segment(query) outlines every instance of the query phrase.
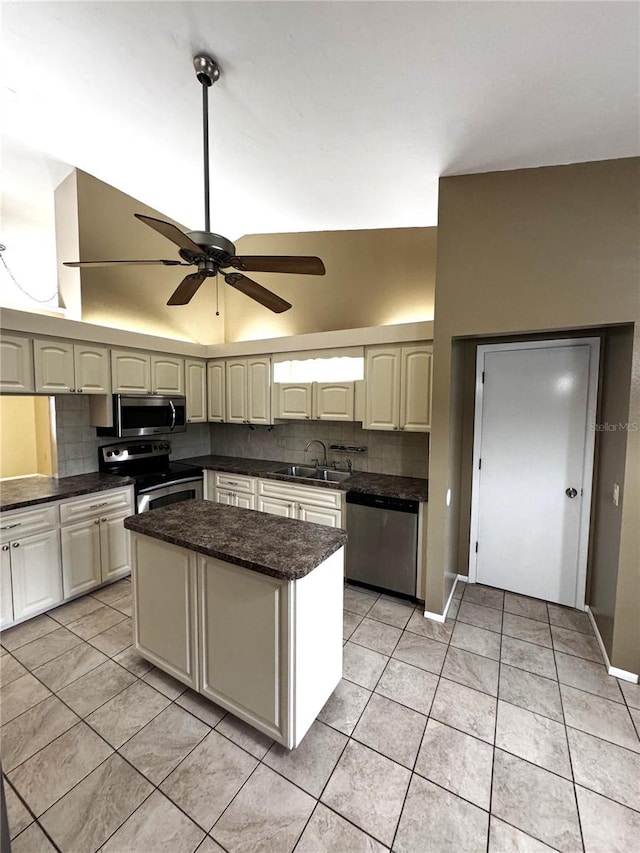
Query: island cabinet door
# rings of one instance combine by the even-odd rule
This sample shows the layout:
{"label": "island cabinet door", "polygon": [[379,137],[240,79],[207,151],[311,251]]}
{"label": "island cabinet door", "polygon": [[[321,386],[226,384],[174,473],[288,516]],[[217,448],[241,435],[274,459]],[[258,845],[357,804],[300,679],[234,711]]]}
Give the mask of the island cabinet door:
{"label": "island cabinet door", "polygon": [[183,683],[197,689],[198,677],[196,635],[197,616],[196,605],[196,582],[197,560],[193,552],[149,537],[132,534],[134,617],[135,634],[134,641],[137,650],[148,660]]}
{"label": "island cabinet door", "polygon": [[200,609],[200,647],[201,675],[200,692],[259,730],[284,743],[288,738],[288,707],[289,651],[288,630],[289,586],[286,582],[210,557],[200,556],[198,577]]}

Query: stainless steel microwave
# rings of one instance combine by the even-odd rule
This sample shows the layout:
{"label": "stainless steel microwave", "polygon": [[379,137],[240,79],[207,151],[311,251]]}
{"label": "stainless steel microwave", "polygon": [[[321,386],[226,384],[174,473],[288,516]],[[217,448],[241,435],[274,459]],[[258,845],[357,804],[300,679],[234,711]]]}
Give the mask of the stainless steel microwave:
{"label": "stainless steel microwave", "polygon": [[154,435],[175,432],[182,432],[186,430],[186,397],[179,395],[166,396],[162,395],[135,395],[113,394],[113,427],[98,427],[97,432],[98,436],[134,437]]}

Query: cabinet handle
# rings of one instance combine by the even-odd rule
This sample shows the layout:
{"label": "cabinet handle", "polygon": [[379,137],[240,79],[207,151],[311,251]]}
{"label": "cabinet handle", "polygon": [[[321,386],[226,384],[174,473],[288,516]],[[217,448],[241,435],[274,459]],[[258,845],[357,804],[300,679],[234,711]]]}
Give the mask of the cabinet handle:
{"label": "cabinet handle", "polygon": [[99,520],[102,522],[106,522],[107,520],[107,518],[105,517],[103,517]]}
{"label": "cabinet handle", "polygon": [[11,545],[15,548],[19,547],[20,543],[19,542],[15,542]]}
{"label": "cabinet handle", "polygon": [[0,527],[0,530],[6,530],[13,529],[17,527],[21,526],[21,523],[15,523],[2,527]]}
{"label": "cabinet handle", "polygon": [[7,544],[2,546],[2,551],[8,551],[9,549],[9,545]]}
{"label": "cabinet handle", "polygon": [[71,393],[75,393],[75,389],[73,388],[71,388],[69,389]]}
{"label": "cabinet handle", "polygon": [[100,520],[99,519],[95,519],[94,521],[94,525],[95,523],[96,525],[100,523]]}
{"label": "cabinet handle", "polygon": [[107,501],[103,502],[102,502],[90,505],[90,508],[99,508],[105,506],[106,506],[110,503]]}
{"label": "cabinet handle", "polygon": [[398,426],[394,425],[393,428],[394,430],[398,430]]}

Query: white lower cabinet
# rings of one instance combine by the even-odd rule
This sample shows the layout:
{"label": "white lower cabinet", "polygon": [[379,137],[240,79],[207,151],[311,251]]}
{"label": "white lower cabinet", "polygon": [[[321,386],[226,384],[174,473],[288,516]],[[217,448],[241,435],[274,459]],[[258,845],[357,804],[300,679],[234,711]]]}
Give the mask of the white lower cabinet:
{"label": "white lower cabinet", "polygon": [[178,680],[197,690],[198,686],[197,641],[197,581],[196,577],[197,555],[191,551],[151,538],[134,534],[132,538],[134,618],[134,640],[137,650],[147,659]]}
{"label": "white lower cabinet", "polygon": [[65,598],[79,595],[103,583],[115,580],[129,573],[131,569],[130,546],[130,533],[124,528],[123,519],[134,513],[132,492],[130,488],[97,493],[90,496],[64,502],[60,506],[63,584]]}
{"label": "white lower cabinet", "polygon": [[342,672],[343,550],[338,550],[300,581],[281,580],[139,534],[133,534],[134,644],[143,657],[289,749],[296,748],[339,682]]}
{"label": "white lower cabinet", "polygon": [[242,475],[234,475],[222,473],[207,472],[207,479],[209,483],[213,482],[213,488],[208,488],[207,494],[212,493],[214,501],[224,504],[252,510],[256,510],[256,479]]}
{"label": "white lower cabinet", "polygon": [[0,630],[12,623],[14,619],[13,612],[13,599],[11,573],[11,562],[10,547],[8,542],[1,546],[0,557]]}
{"label": "white lower cabinet", "polygon": [[258,480],[258,500],[257,507],[260,511],[333,527],[342,527],[342,508],[344,496],[341,491],[273,480]]}
{"label": "white lower cabinet", "polygon": [[57,529],[4,543],[2,547],[4,555],[9,554],[13,605],[13,621],[34,615],[61,603],[63,596],[60,569],[60,542],[59,533]]}
{"label": "white lower cabinet", "polygon": [[289,518],[297,518],[297,509],[295,503],[285,499],[274,497],[265,497],[261,495],[258,498],[258,510],[267,513]]}

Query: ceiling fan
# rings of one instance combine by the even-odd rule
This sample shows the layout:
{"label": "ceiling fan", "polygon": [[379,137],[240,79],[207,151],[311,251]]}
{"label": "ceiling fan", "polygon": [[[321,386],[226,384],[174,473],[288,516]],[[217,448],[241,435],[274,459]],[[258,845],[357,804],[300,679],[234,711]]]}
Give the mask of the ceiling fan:
{"label": "ceiling fan", "polygon": [[[197,54],[193,60],[196,76],[202,88],[205,231],[183,232],[172,223],[136,213],[135,217],[178,246],[178,253],[182,259],[85,261],[65,262],[65,266],[86,268],[116,265],[196,266],[198,271],[187,275],[168,300],[167,305],[185,305],[190,301],[206,279],[217,275],[220,270],[226,283],[258,302],[275,313],[280,313],[292,308],[291,304],[243,274],[246,271],[323,275],[327,272],[321,259],[313,256],[236,256],[234,244],[223,236],[210,232],[209,145],[208,90],[220,76],[220,69],[214,59],[205,54]],[[229,268],[234,271],[225,272]]]}

